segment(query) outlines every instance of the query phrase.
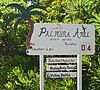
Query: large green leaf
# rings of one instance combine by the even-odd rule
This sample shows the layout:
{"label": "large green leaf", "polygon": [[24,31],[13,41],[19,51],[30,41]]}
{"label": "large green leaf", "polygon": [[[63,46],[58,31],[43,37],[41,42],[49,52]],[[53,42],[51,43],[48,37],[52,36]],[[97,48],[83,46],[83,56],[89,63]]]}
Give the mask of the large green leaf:
{"label": "large green leaf", "polygon": [[18,19],[14,25],[14,29],[16,32],[18,24],[25,18],[23,18],[22,17]]}
{"label": "large green leaf", "polygon": [[36,15],[41,17],[45,20],[46,20],[46,16],[41,12],[37,11],[32,11],[31,10],[30,15]]}
{"label": "large green leaf", "polygon": [[18,17],[22,17],[21,16],[20,14],[13,14],[7,19],[6,23],[6,27],[9,25],[12,20]]}
{"label": "large green leaf", "polygon": [[32,5],[30,6],[25,10],[29,11],[36,8],[46,11],[47,11],[45,7],[36,5]]}
{"label": "large green leaf", "polygon": [[5,7],[10,7],[18,9],[21,13],[24,13],[25,12],[25,8],[19,4],[18,4],[12,3],[14,4],[10,4]]}

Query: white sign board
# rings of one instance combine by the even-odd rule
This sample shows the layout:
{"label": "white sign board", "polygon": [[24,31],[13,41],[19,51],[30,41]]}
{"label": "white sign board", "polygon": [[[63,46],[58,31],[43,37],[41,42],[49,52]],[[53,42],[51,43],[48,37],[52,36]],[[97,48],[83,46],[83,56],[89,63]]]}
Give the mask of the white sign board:
{"label": "white sign board", "polygon": [[70,55],[87,54],[94,54],[95,50],[95,27],[93,25],[87,24],[65,24],[49,23],[37,23],[34,25],[34,29],[31,39],[31,44],[32,48],[27,50],[27,54],[30,55]]}
{"label": "white sign board", "polygon": [[75,65],[47,65],[46,70],[47,71],[65,71],[76,70],[77,68],[77,66]]}
{"label": "white sign board", "polygon": [[77,58],[73,57],[65,57],[67,58],[61,57],[51,57],[53,58],[49,57],[51,58],[47,58],[46,57],[47,63],[77,63]]}
{"label": "white sign board", "polygon": [[46,77],[49,78],[67,78],[74,77],[72,78],[77,77],[77,73],[75,72],[46,72]]}

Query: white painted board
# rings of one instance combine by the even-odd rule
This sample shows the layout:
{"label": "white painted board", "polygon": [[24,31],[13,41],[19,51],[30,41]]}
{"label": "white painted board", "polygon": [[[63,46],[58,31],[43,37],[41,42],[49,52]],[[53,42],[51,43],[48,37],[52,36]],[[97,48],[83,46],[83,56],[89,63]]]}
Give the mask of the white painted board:
{"label": "white painted board", "polygon": [[46,72],[46,77],[49,78],[71,78],[69,77],[73,78],[77,77],[77,73],[75,72]]}
{"label": "white painted board", "polygon": [[30,55],[71,55],[86,54],[84,55],[89,54],[94,54],[95,50],[95,27],[93,25],[87,24],[66,24],[50,23],[35,23],[34,28],[34,29],[31,39],[31,43],[30,41],[32,48],[27,50],[27,54]]}
{"label": "white painted board", "polygon": [[46,71],[65,71],[76,70],[77,68],[77,66],[75,65],[47,65],[46,67]]}
{"label": "white painted board", "polygon": [[49,63],[77,63],[77,58],[73,57],[65,57],[67,58],[63,57],[48,57],[50,58],[46,58],[48,64]]}

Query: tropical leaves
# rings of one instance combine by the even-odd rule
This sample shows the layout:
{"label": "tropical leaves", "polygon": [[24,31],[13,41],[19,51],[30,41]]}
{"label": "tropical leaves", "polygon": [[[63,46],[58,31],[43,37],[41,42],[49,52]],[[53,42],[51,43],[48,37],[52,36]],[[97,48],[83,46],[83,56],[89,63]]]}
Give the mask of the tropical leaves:
{"label": "tropical leaves", "polygon": [[45,21],[46,17],[43,13],[43,11],[46,11],[45,7],[36,5],[30,5],[29,7],[25,8],[19,4],[17,4],[13,3],[15,4],[10,4],[6,6],[7,8],[10,7],[18,10],[20,12],[17,14],[15,13],[10,16],[7,20],[6,23],[6,28],[10,23],[11,21],[12,23],[12,19],[13,21],[16,17],[17,19],[17,20],[14,25],[14,29],[15,31],[17,27],[22,20],[30,21],[31,20],[32,22],[31,16],[33,15],[41,17],[42,17]]}
{"label": "tropical leaves", "polygon": [[[67,19],[67,21],[69,21],[71,23],[76,23],[74,22],[79,23],[88,23],[88,19],[90,18],[92,13],[94,9],[93,3],[95,2],[92,0],[72,0],[70,1],[66,4],[66,7],[64,7],[65,13],[66,11],[66,17],[63,19]],[[80,22],[75,22],[78,21]]]}
{"label": "tropical leaves", "polygon": [[100,30],[100,14],[93,13],[92,18],[91,17],[90,22],[94,24],[95,25],[97,30]]}
{"label": "tropical leaves", "polygon": [[25,12],[25,8],[22,6],[18,4],[14,3],[12,4],[10,4],[5,7],[8,7],[15,8],[19,10],[21,13]]}

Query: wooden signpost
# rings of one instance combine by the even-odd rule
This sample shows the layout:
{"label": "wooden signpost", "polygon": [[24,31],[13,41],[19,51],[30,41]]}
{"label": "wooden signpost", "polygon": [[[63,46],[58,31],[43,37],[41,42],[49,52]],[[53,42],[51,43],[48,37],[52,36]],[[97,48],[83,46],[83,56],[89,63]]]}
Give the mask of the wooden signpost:
{"label": "wooden signpost", "polygon": [[[44,80],[43,63],[43,56],[46,55],[77,55],[77,58],[71,58],[73,57],[67,58],[51,58],[53,59],[47,58],[47,63],[54,63],[54,65],[48,65],[46,70],[48,71],[52,71],[52,72],[48,72],[46,74],[47,77],[54,78],[58,78],[73,77],[77,77],[77,90],[82,90],[82,55],[89,55],[94,54],[95,50],[95,27],[93,25],[87,24],[66,24],[48,23],[36,23],[34,26],[34,31],[31,38],[31,46],[32,48],[26,50],[26,53],[29,55],[40,55],[40,90],[44,90]],[[57,67],[56,63],[76,63],[77,61],[77,68],[76,67],[75,65],[58,65]],[[62,70],[66,70],[66,72],[59,72],[57,71],[64,71]],[[75,70],[77,69],[77,71],[78,72],[73,72],[73,70]],[[58,72],[54,72],[53,72],[54,71],[56,71]],[[71,71],[72,70],[72,73]]]}

